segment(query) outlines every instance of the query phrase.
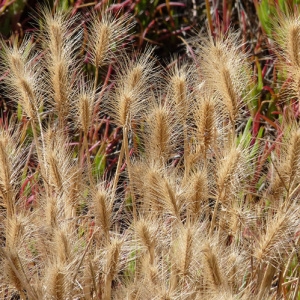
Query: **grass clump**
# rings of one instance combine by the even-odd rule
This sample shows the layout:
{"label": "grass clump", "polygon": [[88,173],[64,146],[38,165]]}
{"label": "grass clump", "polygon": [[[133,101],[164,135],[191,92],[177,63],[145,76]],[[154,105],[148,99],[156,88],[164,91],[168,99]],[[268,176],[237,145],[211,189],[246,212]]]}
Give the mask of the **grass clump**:
{"label": "grass clump", "polygon": [[[2,82],[7,97],[20,107],[23,117],[10,119],[0,127],[0,227],[1,247],[0,298],[44,299],[299,299],[299,196],[300,164],[298,119],[284,119],[281,150],[276,142],[267,152],[266,146],[243,125],[244,117],[252,83],[249,57],[241,51],[237,35],[230,33],[218,37],[194,38],[193,45],[195,52],[194,61],[175,61],[169,69],[161,66],[149,46],[143,53],[131,53],[120,46],[126,42],[127,30],[131,30],[130,17],[115,18],[103,10],[100,17],[93,13],[88,24],[89,36],[87,43],[83,42],[80,16],[44,9],[41,30],[20,43],[16,40],[9,46],[2,41],[1,70],[5,75]],[[287,45],[284,58],[291,54],[290,63],[297,67],[296,46]],[[105,172],[95,172],[95,163],[104,165]],[[90,78],[86,71],[96,67],[95,78]]]}

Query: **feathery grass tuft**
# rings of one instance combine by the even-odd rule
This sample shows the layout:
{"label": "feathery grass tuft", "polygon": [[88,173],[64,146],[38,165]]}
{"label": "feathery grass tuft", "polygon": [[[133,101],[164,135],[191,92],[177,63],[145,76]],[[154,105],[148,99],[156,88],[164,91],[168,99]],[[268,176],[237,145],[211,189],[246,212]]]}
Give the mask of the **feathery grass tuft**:
{"label": "feathery grass tuft", "polygon": [[[277,47],[282,47],[273,54],[287,62],[286,67],[281,63],[282,77],[293,76],[285,82],[287,95],[293,105],[286,111],[277,102],[277,91],[266,101],[263,94],[258,98],[254,96],[260,106],[254,114],[246,109],[250,95],[262,90],[268,68],[268,62],[257,82],[252,81],[251,57],[244,52],[237,33],[219,34],[215,32],[203,38],[197,36],[184,59],[176,58],[165,68],[149,46],[142,52],[135,53],[125,46],[132,24],[132,17],[102,10],[98,14],[89,12],[81,16],[57,9],[41,8],[40,30],[35,34],[26,36],[22,42],[15,38],[9,46],[2,40],[0,69],[3,75],[0,80],[10,105],[18,106],[17,118],[4,112],[0,120],[0,298],[7,299],[148,299],[296,299],[299,295],[299,229],[300,136],[297,100],[299,90],[298,15],[288,15],[278,22]],[[276,114],[284,114],[276,122],[270,121],[264,112],[268,104],[277,108]],[[265,132],[258,126],[267,120],[279,133],[277,139],[265,123]]]}

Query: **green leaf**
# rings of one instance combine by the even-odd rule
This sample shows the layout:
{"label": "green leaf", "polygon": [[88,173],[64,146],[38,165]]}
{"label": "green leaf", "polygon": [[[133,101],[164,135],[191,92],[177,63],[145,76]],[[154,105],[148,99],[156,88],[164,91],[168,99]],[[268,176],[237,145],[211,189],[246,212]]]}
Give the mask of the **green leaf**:
{"label": "green leaf", "polygon": [[240,134],[237,139],[237,145],[241,144],[241,146],[246,147],[248,147],[250,143],[251,139],[251,134],[252,118],[250,117],[243,132],[243,133]]}
{"label": "green leaf", "polygon": [[100,177],[104,174],[106,166],[106,156],[98,152],[94,158],[93,169],[93,174],[94,176],[98,176]]}

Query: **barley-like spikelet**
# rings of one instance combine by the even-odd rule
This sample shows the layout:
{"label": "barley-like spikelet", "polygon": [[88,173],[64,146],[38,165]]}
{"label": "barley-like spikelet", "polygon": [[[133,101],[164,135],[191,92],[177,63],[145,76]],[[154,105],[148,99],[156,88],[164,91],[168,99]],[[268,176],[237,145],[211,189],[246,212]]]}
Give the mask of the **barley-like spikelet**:
{"label": "barley-like spikelet", "polygon": [[161,162],[162,166],[164,166],[171,155],[176,149],[177,139],[179,132],[177,128],[175,127],[176,125],[174,117],[171,111],[171,107],[167,106],[167,102],[163,104],[161,100],[159,103],[155,103],[151,111],[147,113],[146,119],[145,140],[145,150],[149,158],[154,161]]}
{"label": "barley-like spikelet", "polygon": [[26,222],[26,217],[21,214],[17,215],[18,207],[17,196],[20,179],[22,171],[23,163],[24,158],[20,155],[25,155],[21,147],[22,145],[18,142],[19,138],[18,132],[16,129],[15,133],[11,132],[13,128],[10,125],[5,132],[1,126],[0,131],[0,166],[1,164],[0,173],[0,196],[1,212],[0,216],[1,224],[0,235],[5,241],[6,247],[14,249],[21,245],[23,240],[24,227]]}
{"label": "barley-like spikelet", "polygon": [[53,15],[49,8],[43,8],[41,12],[43,22],[41,34],[44,49],[46,49],[45,66],[49,72],[46,75],[46,79],[48,83],[47,92],[49,93],[49,97],[53,98],[54,103],[51,103],[54,107],[56,113],[59,119],[60,130],[64,129],[64,123],[70,112],[72,85],[72,75],[75,73],[77,66],[75,59],[75,52],[80,44],[79,39],[81,33],[78,27],[74,26],[77,20],[77,16],[70,18],[69,14],[62,11],[63,10],[56,11]]}
{"label": "barley-like spikelet", "polygon": [[68,295],[71,291],[68,290],[67,277],[66,271],[62,264],[55,264],[57,263],[52,264],[50,263],[46,270],[46,277],[44,283],[47,298],[49,299],[62,300],[68,299]]}
{"label": "barley-like spikelet", "polygon": [[48,227],[48,228],[52,230],[56,228],[58,224],[58,213],[57,200],[52,196],[47,196],[45,202],[46,202],[45,207],[45,222]]}
{"label": "barley-like spikelet", "polygon": [[287,242],[295,232],[295,230],[299,224],[299,220],[297,220],[297,214],[295,210],[296,208],[295,206],[291,206],[285,213],[280,211],[273,217],[271,212],[269,216],[266,223],[266,231],[261,233],[259,238],[258,243],[253,254],[254,257],[258,259],[258,261],[276,261],[280,260],[287,251],[289,251],[291,245]]}
{"label": "barley-like spikelet", "polygon": [[42,46],[48,50],[53,59],[58,61],[62,58],[69,57],[63,55],[70,55],[74,53],[79,46],[78,44],[80,36],[79,27],[76,23],[78,20],[78,14],[71,18],[70,12],[66,12],[59,8],[52,12],[50,8],[46,6],[39,8],[39,16],[37,16],[41,23],[41,36],[43,44]]}
{"label": "barley-like spikelet", "polygon": [[[160,273],[159,267],[156,263],[152,263],[150,262],[151,258],[148,256],[143,256],[141,257],[142,263],[141,261],[142,269],[142,273],[144,277],[142,280],[144,281],[143,283],[147,285],[146,289],[150,291],[154,284],[155,285],[159,284],[159,271]],[[142,290],[141,286],[140,289],[141,290]]]}
{"label": "barley-like spikelet", "polygon": [[16,288],[20,294],[24,297],[24,294],[23,289],[27,288],[25,287],[26,280],[24,277],[24,275],[18,254],[16,250],[17,249],[9,249],[9,251],[5,253],[5,263],[3,267],[3,271],[6,276],[9,283],[10,284]]}
{"label": "barley-like spikelet", "polygon": [[93,208],[95,216],[95,222],[96,226],[99,226],[103,232],[107,242],[109,242],[110,238],[110,230],[112,225],[112,221],[113,213],[112,215],[113,201],[114,199],[111,198],[111,194],[104,188],[105,187],[100,185],[95,192],[92,198],[93,204]]}
{"label": "barley-like spikelet", "polygon": [[[135,165],[135,170],[138,166],[140,169],[135,171],[135,176],[137,183],[136,185],[142,186],[143,198],[142,207],[145,213],[150,212],[159,215],[162,211],[162,205],[160,201],[162,197],[163,193],[163,189],[161,185],[162,177],[163,176],[160,168],[156,164],[152,164],[148,165],[148,164],[141,163],[140,166]],[[142,181],[138,180],[142,179]]]}
{"label": "barley-like spikelet", "polygon": [[75,217],[76,213],[76,209],[78,205],[80,198],[80,192],[85,186],[83,180],[81,172],[83,171],[76,166],[71,166],[68,173],[69,174],[71,175],[67,183],[67,187],[64,190],[64,199],[65,203],[64,207],[64,211],[66,219],[73,218]]}
{"label": "barley-like spikelet", "polygon": [[154,264],[155,253],[156,239],[156,234],[157,228],[154,227],[154,221],[152,220],[140,219],[135,225],[135,229],[140,240],[144,247],[146,247],[150,257],[149,262],[150,266]]}
{"label": "barley-like spikelet", "polygon": [[205,282],[207,285],[208,289],[212,288],[212,292],[214,290],[222,290],[224,287],[226,283],[225,279],[222,273],[221,272],[218,259],[214,250],[209,244],[206,244],[203,248],[202,250],[204,262],[204,272]]}
{"label": "barley-like spikelet", "polygon": [[71,155],[67,146],[67,140],[61,132],[56,132],[49,128],[45,135],[45,154],[44,152],[45,160],[45,168],[47,171],[47,181],[54,190],[58,193],[63,192],[67,192],[68,182],[73,175],[71,172],[73,171],[72,168],[73,164],[71,160]]}
{"label": "barley-like spikelet", "polygon": [[[74,179],[81,179],[80,174],[81,170],[78,169],[71,157],[71,153],[68,147],[68,139],[61,133],[49,129],[45,134],[45,150],[44,154],[45,160],[45,170],[47,170],[46,185],[47,188],[45,198],[46,199],[44,206],[47,224],[56,227],[61,220],[67,218],[74,216],[79,194],[76,195],[76,186],[83,186],[80,181],[74,183]],[[69,222],[70,227],[69,230],[74,230],[75,222]]]}
{"label": "barley-like spikelet", "polygon": [[300,80],[300,23],[299,12],[290,10],[285,13],[280,13],[273,23],[274,23],[274,26],[275,51],[279,59],[279,64],[280,68],[286,72],[290,79],[288,86],[284,88],[280,95],[280,99],[287,100],[296,97],[299,102],[300,94],[299,84]]}
{"label": "barley-like spikelet", "polygon": [[189,145],[189,136],[188,132],[189,118],[191,103],[190,83],[192,78],[192,68],[187,66],[184,62],[182,65],[176,64],[174,66],[170,71],[169,78],[167,78],[168,84],[168,88],[167,102],[169,102],[172,107],[175,107],[175,114],[176,120],[181,129],[183,133],[182,142],[183,140],[184,153],[183,155],[184,159],[185,175],[188,175],[190,167],[189,156],[190,152]]}
{"label": "barley-like spikelet", "polygon": [[297,98],[299,102],[300,96],[300,68],[298,68],[290,67],[289,73],[291,80],[289,83],[289,84],[286,89],[283,89],[283,91],[280,96],[280,98],[284,100],[288,100],[293,98]]}
{"label": "barley-like spikelet", "polygon": [[223,100],[226,107],[229,112],[230,118],[232,123],[234,124],[237,117],[238,111],[239,95],[236,90],[232,79],[231,71],[229,68],[223,67],[220,71],[220,77],[221,81],[220,84],[220,88],[223,93]]}
{"label": "barley-like spikelet", "polygon": [[80,129],[81,129],[85,136],[88,134],[88,131],[91,125],[92,116],[93,112],[95,96],[93,92],[91,84],[83,79],[79,82],[78,94],[77,92],[75,96],[76,98],[76,103],[74,103],[76,114],[77,121]]}
{"label": "barley-like spikelet", "polygon": [[275,36],[274,34],[275,39],[279,52],[278,54],[283,56],[285,60],[289,62],[293,67],[300,68],[300,20],[298,15],[294,14],[288,13],[288,15],[281,14],[275,21],[274,32],[275,30]]}
{"label": "barley-like spikelet", "polygon": [[[2,275],[5,275],[1,279],[3,280],[11,286],[13,286],[18,292],[22,300],[23,299],[31,299],[36,300],[40,299],[35,288],[36,286],[30,282],[29,272],[27,268],[28,266],[28,259],[21,259],[19,255],[19,249],[12,248],[8,248],[0,247],[0,254],[1,260],[4,258],[4,264],[2,260],[3,265],[2,266]],[[5,282],[1,282],[2,285]]]}
{"label": "barley-like spikelet", "polygon": [[98,296],[98,292],[96,288],[96,283],[95,272],[91,261],[90,258],[84,260],[83,267],[82,282],[84,298],[89,299],[94,291]]}
{"label": "barley-like spikelet", "polygon": [[209,196],[208,191],[209,193],[209,185],[207,176],[207,172],[205,168],[204,168],[191,173],[187,179],[187,183],[185,187],[183,187],[186,201],[187,209],[190,215],[190,220],[191,218],[192,223],[199,221],[200,217],[204,215],[207,211],[208,200]]}
{"label": "barley-like spikelet", "polygon": [[238,44],[238,35],[229,32],[226,37],[222,36],[214,40],[211,35],[206,39],[202,39],[202,44],[199,45],[201,53],[199,56],[200,68],[201,73],[206,82],[207,87],[216,92],[216,94],[221,100],[227,111],[227,112],[233,127],[238,117],[239,110],[243,104],[243,100],[248,87],[249,87],[250,79],[249,65],[247,61],[247,56],[240,50],[240,46]]}
{"label": "barley-like spikelet", "polygon": [[149,48],[133,62],[127,57],[124,58],[119,71],[118,72],[118,76],[116,84],[116,89],[112,92],[108,106],[109,111],[117,125],[122,127],[126,125],[128,126],[134,118],[141,116],[145,110],[145,106],[149,97],[149,85],[154,83],[152,81],[154,78],[155,70],[153,69],[154,65],[154,61],[152,55],[153,50]]}
{"label": "barley-like spikelet", "polygon": [[41,97],[40,92],[43,87],[41,80],[41,72],[38,64],[33,64],[34,57],[32,53],[34,45],[28,38],[25,38],[20,46],[17,45],[17,40],[14,41],[12,47],[8,47],[2,40],[1,45],[3,49],[1,60],[1,70],[9,69],[9,73],[5,78],[7,84],[6,91],[11,99],[21,104],[22,108],[28,117],[32,120],[36,120],[41,103]]}
{"label": "barley-like spikelet", "polygon": [[289,189],[292,188],[293,184],[294,181],[298,181],[300,173],[299,171],[300,167],[300,146],[299,148],[300,142],[300,131],[299,129],[292,132],[289,144],[287,151],[286,162],[285,171],[288,177],[287,185]]}
{"label": "barley-like spikelet", "polygon": [[193,264],[194,256],[194,239],[196,235],[196,233],[195,229],[188,226],[188,227],[180,229],[178,234],[178,238],[176,242],[173,247],[174,249],[174,259],[176,267],[179,271],[178,274],[181,279],[183,279],[188,276],[191,276],[191,265]]}
{"label": "barley-like spikelet", "polygon": [[0,172],[1,184],[1,188],[2,194],[6,194],[7,193],[11,190],[10,185],[12,169],[11,163],[9,160],[9,155],[7,152],[7,150],[8,138],[3,131],[1,131],[0,142],[0,159],[2,167]]}
{"label": "barley-like spikelet", "polygon": [[125,155],[129,181],[129,187],[131,195],[133,211],[133,218],[135,223],[137,219],[137,208],[135,196],[132,184],[132,180],[131,163],[129,155],[128,136],[132,121],[137,118],[140,118],[144,113],[149,95],[149,90],[148,90],[151,79],[154,79],[155,69],[153,68],[154,62],[152,55],[153,49],[148,48],[144,53],[140,55],[136,62],[132,62],[126,56],[123,62],[121,69],[118,73],[118,79],[116,84],[116,88],[111,94],[110,101],[107,106],[109,111],[113,115],[114,121],[117,125],[123,128],[123,141],[119,158],[115,177],[113,185],[113,193],[115,193],[119,176],[120,168],[124,153]]}
{"label": "barley-like spikelet", "polygon": [[299,16],[297,19],[291,20],[291,21],[287,29],[288,33],[286,49],[286,51],[289,57],[292,64],[298,67],[300,67],[300,28]]}
{"label": "barley-like spikelet", "polygon": [[58,116],[59,116],[60,124],[63,124],[63,122],[67,117],[69,113],[70,107],[70,88],[69,86],[70,82],[68,78],[68,66],[66,66],[64,62],[60,62],[54,64],[52,71],[52,83],[54,90],[54,97],[55,109]]}
{"label": "barley-like spikelet", "polygon": [[176,176],[175,172],[169,172],[168,174],[166,170],[162,170],[159,165],[155,162],[149,164],[145,164],[144,168],[148,171],[143,170],[144,174],[138,173],[137,176],[143,176],[144,184],[143,182],[144,202],[144,206],[147,211],[151,206],[151,214],[156,213],[161,214],[164,210],[178,220],[180,220],[180,215],[182,207],[182,203],[179,202],[179,196],[177,193]]}
{"label": "barley-like spikelet", "polygon": [[285,185],[284,179],[277,174],[277,172],[272,172],[275,173],[273,178],[271,180],[269,188],[268,186],[267,197],[269,197],[274,201],[279,202],[279,200],[281,200],[284,195],[286,190]]}
{"label": "barley-like spikelet", "polygon": [[24,216],[17,216],[15,215],[10,218],[7,219],[6,238],[6,247],[10,249],[18,249],[18,247],[20,247],[22,243],[22,239],[24,234],[26,221],[26,217]]}
{"label": "barley-like spikelet", "polygon": [[[40,200],[42,205],[42,210],[43,208],[46,220],[46,223],[42,225],[46,225],[46,230],[51,234],[56,234],[56,231],[62,230],[68,237],[70,240],[69,234],[74,231],[78,229],[78,223],[77,223],[75,207],[73,207],[72,202],[68,198],[68,194],[63,192],[64,193],[57,194],[53,193],[53,196],[48,196],[44,195],[45,199]],[[69,218],[66,217],[69,216]]]}
{"label": "barley-like spikelet", "polygon": [[195,136],[200,147],[199,151],[201,156],[203,154],[206,159],[206,154],[209,148],[213,146],[217,137],[216,136],[216,130],[217,122],[215,104],[218,100],[212,94],[201,90],[196,92],[197,103],[196,107],[194,111],[194,121],[197,129],[195,133]]}
{"label": "barley-like spikelet", "polygon": [[[43,77],[41,73],[41,67],[37,64],[32,63],[38,58],[32,54],[33,50],[33,45],[28,38],[25,38],[20,46],[17,45],[17,39],[15,39],[13,46],[9,48],[2,40],[0,43],[4,51],[2,53],[0,63],[0,69],[3,70],[9,69],[9,73],[5,78],[6,85],[4,87],[8,96],[16,102],[20,104],[23,110],[31,122],[34,139],[39,162],[42,163],[42,154],[40,150],[38,133],[37,132],[36,125],[39,123],[40,130],[42,130],[40,122],[39,110],[43,102],[42,92],[44,89]],[[41,163],[41,172],[45,177],[45,172]]]}
{"label": "barley-like spikelet", "polygon": [[118,272],[118,269],[122,244],[123,243],[121,240],[113,239],[107,249],[107,254],[104,269],[105,278],[104,279],[105,284],[104,289],[103,299],[106,300],[110,300],[111,298],[112,286],[112,282]]}
{"label": "barley-like spikelet", "polygon": [[71,235],[66,232],[66,230],[60,229],[56,229],[54,233],[54,243],[55,249],[56,259],[58,263],[63,265],[67,263],[70,259],[71,253],[71,248],[70,241]]}
{"label": "barley-like spikelet", "polygon": [[234,195],[236,188],[239,187],[241,181],[243,177],[243,166],[244,168],[243,155],[242,150],[234,145],[230,149],[224,152],[223,157],[219,159],[217,170],[216,186],[217,192],[216,198],[217,198],[214,208],[211,224],[210,233],[211,234],[214,228],[216,219],[217,212],[219,209],[219,204],[222,204],[224,206],[229,203],[230,198]]}
{"label": "barley-like spikelet", "polygon": [[300,176],[299,170],[300,164],[300,152],[299,148],[300,140],[300,131],[293,124],[289,131],[286,132],[283,140],[283,144],[281,147],[281,154],[278,161],[273,161],[272,167],[274,167],[272,171],[273,175],[270,181],[270,185],[268,190],[267,197],[271,196],[274,201],[284,201],[283,205],[287,207],[290,205],[292,199],[296,198],[299,192],[297,188]]}
{"label": "barley-like spikelet", "polygon": [[162,203],[166,210],[168,212],[179,221],[181,220],[180,216],[181,208],[180,204],[178,200],[178,196],[176,192],[176,188],[170,178],[162,177],[162,182],[163,198],[161,199]]}
{"label": "barley-like spikelet", "polygon": [[54,151],[49,151],[47,154],[47,160],[49,167],[50,179],[53,186],[57,188],[57,190],[61,190],[62,186],[62,177],[60,173],[60,169],[58,165],[58,159],[56,156]]}
{"label": "barley-like spikelet", "polygon": [[44,169],[42,150],[40,150],[40,143],[37,128],[36,129],[38,123],[42,134],[41,121],[39,115],[39,110],[42,104],[42,92],[44,89],[44,84],[42,80],[43,77],[41,73],[39,64],[35,64],[33,63],[36,57],[31,54],[33,46],[26,37],[19,48],[17,45],[17,40],[15,40],[13,47],[9,48],[3,42],[2,44],[4,51],[4,57],[3,55],[4,63],[1,59],[1,66],[3,66],[10,69],[10,73],[6,76],[8,92],[9,92],[11,98],[18,102],[21,106],[26,115],[30,118],[33,135],[37,153],[38,160],[44,180],[46,173]]}
{"label": "barley-like spikelet", "polygon": [[88,134],[92,121],[93,110],[94,108],[95,92],[93,88],[89,82],[85,82],[85,79],[82,78],[79,82],[79,86],[78,91],[75,91],[74,95],[75,99],[75,103],[73,103],[77,121],[80,129],[82,130],[83,136],[83,147],[78,159],[80,161],[82,161],[84,154],[84,149],[86,154],[87,170],[89,177],[90,185],[94,185],[94,181],[92,168],[90,160],[90,154],[88,142]]}
{"label": "barley-like spikelet", "polygon": [[131,17],[128,15],[119,16],[118,18],[114,17],[111,12],[102,12],[100,17],[97,13],[93,13],[90,23],[89,44],[90,51],[91,57],[91,61],[96,68],[100,67],[109,62],[116,56],[115,49],[119,49],[126,38],[130,29],[132,28],[133,23]]}
{"label": "barley-like spikelet", "polygon": [[7,211],[7,217],[10,218],[14,215],[15,207],[12,182],[13,177],[12,164],[11,158],[8,152],[8,146],[9,141],[7,136],[1,130],[0,143],[0,163],[2,167],[0,169],[0,187],[1,203],[3,200],[3,204]]}
{"label": "barley-like spikelet", "polygon": [[[148,83],[155,84],[155,79],[159,74],[159,70],[155,65],[154,48],[147,47],[144,52],[139,54],[135,59],[135,61],[133,61],[128,58],[124,57],[123,65],[123,69],[121,69],[118,73],[124,85],[124,89],[132,90],[137,89],[142,96],[146,92],[149,87],[143,85]],[[124,78],[121,77],[124,75]]]}
{"label": "barley-like spikelet", "polygon": [[169,81],[168,93],[169,93],[168,97],[171,103],[175,104],[176,108],[176,113],[178,114],[179,122],[180,120],[185,127],[186,125],[186,121],[187,115],[189,111],[189,106],[191,105],[189,102],[189,96],[188,85],[191,74],[191,70],[188,69],[188,65],[186,64],[179,65],[175,64],[173,68],[170,71],[169,77],[168,83]]}
{"label": "barley-like spikelet", "polygon": [[217,181],[216,179],[218,197],[221,202],[225,202],[230,194],[232,194],[234,188],[235,180],[242,171],[238,169],[242,166],[242,150],[234,146],[229,150],[219,162],[217,174]]}

